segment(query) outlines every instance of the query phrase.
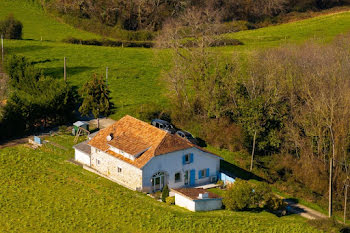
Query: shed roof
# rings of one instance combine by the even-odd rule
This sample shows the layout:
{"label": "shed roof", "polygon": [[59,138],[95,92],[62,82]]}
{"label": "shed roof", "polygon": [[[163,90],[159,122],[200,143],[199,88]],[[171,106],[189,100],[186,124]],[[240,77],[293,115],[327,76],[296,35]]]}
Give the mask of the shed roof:
{"label": "shed roof", "polygon": [[202,199],[198,198],[199,194],[209,193],[208,194],[209,196],[210,197],[205,199],[216,199],[221,198],[220,196],[214,193],[210,192],[207,190],[200,188],[178,188],[176,189],[171,189],[171,191],[172,191],[183,196],[185,196],[193,200],[200,200]]}
{"label": "shed roof", "polygon": [[72,124],[75,126],[80,127],[86,125],[88,125],[88,123],[83,121],[78,121]]}
{"label": "shed roof", "polygon": [[73,148],[74,148],[83,152],[89,155],[91,155],[91,147],[92,146],[88,145],[87,141],[85,141],[83,142],[73,146]]}

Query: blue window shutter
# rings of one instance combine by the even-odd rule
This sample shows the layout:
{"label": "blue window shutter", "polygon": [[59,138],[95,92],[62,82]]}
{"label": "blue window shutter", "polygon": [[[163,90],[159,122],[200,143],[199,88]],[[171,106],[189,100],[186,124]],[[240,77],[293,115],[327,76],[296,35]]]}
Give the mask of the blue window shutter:
{"label": "blue window shutter", "polygon": [[183,164],[184,166],[186,163],[185,159],[185,155],[182,156]]}
{"label": "blue window shutter", "polygon": [[198,179],[201,179],[202,178],[201,174],[201,170],[199,171],[198,172]]}
{"label": "blue window shutter", "polygon": [[207,168],[206,171],[206,177],[209,177],[209,168]]}
{"label": "blue window shutter", "polygon": [[191,153],[190,156],[190,163],[193,163],[193,153]]}

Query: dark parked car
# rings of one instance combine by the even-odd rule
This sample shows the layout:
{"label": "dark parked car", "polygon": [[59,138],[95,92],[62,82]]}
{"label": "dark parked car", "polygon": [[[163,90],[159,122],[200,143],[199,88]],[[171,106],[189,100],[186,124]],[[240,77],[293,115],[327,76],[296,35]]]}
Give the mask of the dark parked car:
{"label": "dark parked car", "polygon": [[198,145],[198,142],[189,132],[181,130],[178,130],[176,133],[176,134],[185,139],[193,144]]}
{"label": "dark parked car", "polygon": [[152,125],[169,133],[174,134],[176,131],[175,127],[170,123],[164,120],[159,119],[155,119],[151,121],[151,125]]}

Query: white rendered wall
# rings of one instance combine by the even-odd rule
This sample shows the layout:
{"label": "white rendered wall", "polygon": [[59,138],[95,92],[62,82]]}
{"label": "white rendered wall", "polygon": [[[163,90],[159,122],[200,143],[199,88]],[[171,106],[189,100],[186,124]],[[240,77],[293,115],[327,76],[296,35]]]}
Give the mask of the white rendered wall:
{"label": "white rendered wall", "polygon": [[90,162],[90,156],[87,154],[79,150],[75,149],[75,160],[82,164],[89,166],[91,165]]}
{"label": "white rendered wall", "polygon": [[[218,157],[202,151],[196,148],[190,148],[185,150],[169,153],[164,155],[160,155],[153,158],[143,167],[143,189],[146,191],[152,187],[151,179],[154,174],[158,172],[166,172],[167,174],[166,181],[170,189],[171,188],[178,188],[184,186],[184,171],[189,170],[195,169],[195,185],[198,185],[210,183],[210,176],[216,176],[220,168],[220,158]],[[193,153],[193,162],[189,164],[183,164],[182,156],[189,153]],[[205,169],[209,168],[209,177],[199,179],[198,174],[199,170]],[[180,182],[175,182],[175,175],[177,172],[181,172],[181,178]]]}
{"label": "white rendered wall", "polygon": [[191,211],[195,211],[195,202],[192,200],[177,193],[175,193],[175,204],[179,206],[187,209]]}

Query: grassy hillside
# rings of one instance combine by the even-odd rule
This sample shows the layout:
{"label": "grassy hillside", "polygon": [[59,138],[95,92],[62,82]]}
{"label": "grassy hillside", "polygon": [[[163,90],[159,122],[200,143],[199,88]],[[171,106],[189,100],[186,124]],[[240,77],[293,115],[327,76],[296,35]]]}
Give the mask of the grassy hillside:
{"label": "grassy hillside", "polygon": [[41,40],[41,36],[44,41],[59,41],[70,36],[73,37],[77,37],[87,39],[98,38],[99,36],[91,33],[76,29],[66,24],[61,23],[50,17],[46,16],[40,6],[32,4],[27,0],[0,0],[0,18],[4,18],[10,14],[12,14],[23,23],[24,27],[23,29],[24,39],[33,40]]}
{"label": "grassy hillside", "polygon": [[178,207],[161,203],[143,194],[129,190],[65,161],[67,159],[73,156],[72,144],[73,136],[55,136],[47,139],[64,146],[66,150],[48,145],[40,149],[35,150],[22,146],[4,149],[0,150],[0,212],[1,216],[0,220],[1,232],[44,232],[48,231],[59,232],[319,232],[306,224],[306,220],[296,215],[279,218],[272,214],[265,212],[255,213],[245,212],[217,211],[206,213],[194,213]]}
{"label": "grassy hillside", "polygon": [[[84,39],[98,38],[100,36],[75,29],[68,25],[56,21],[44,13],[40,7],[30,4],[24,0],[0,0],[0,19],[11,13],[24,24],[24,41],[5,41],[5,47],[8,54],[19,54],[29,57],[39,65],[48,74],[58,78],[63,78],[63,57],[66,56],[68,60],[68,81],[79,88],[94,73],[105,74],[105,68],[109,66],[109,85],[112,92],[113,101],[116,107],[116,113],[110,117],[117,119],[126,114],[137,116],[139,112],[151,105],[155,108],[166,108],[167,104],[165,87],[164,83],[160,78],[162,72],[168,68],[169,58],[165,52],[139,48],[113,48],[62,44],[60,41],[64,38],[72,36]],[[339,34],[350,30],[350,12],[318,17],[297,22],[250,31],[244,31],[227,35],[241,40],[246,45],[234,47],[226,47],[217,49],[229,53],[237,51],[244,52],[259,48],[269,47],[291,42],[300,42],[315,37],[324,40],[328,40]],[[44,42],[39,41],[42,35]]]}

